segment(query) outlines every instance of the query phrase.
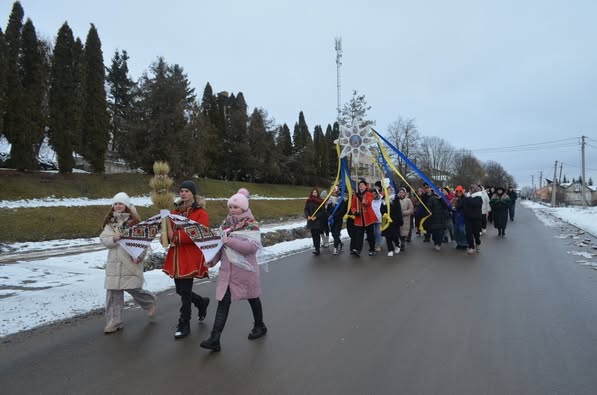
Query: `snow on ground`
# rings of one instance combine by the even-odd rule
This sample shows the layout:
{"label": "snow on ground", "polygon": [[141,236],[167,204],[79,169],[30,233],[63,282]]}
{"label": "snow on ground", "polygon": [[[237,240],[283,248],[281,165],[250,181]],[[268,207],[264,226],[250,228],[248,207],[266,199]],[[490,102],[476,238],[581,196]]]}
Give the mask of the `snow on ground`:
{"label": "snow on ground", "polygon": [[588,207],[584,208],[580,207],[558,207],[554,208],[531,201],[525,200],[521,203],[526,207],[531,208],[537,215],[539,219],[547,225],[552,226],[557,224],[553,217],[560,219],[573,225],[596,237],[597,237],[597,207]]}
{"label": "snow on ground", "polygon": [[[109,206],[113,203],[111,198],[94,199],[82,198],[59,198],[52,196],[46,198],[36,199],[6,200],[0,200],[0,208],[11,209],[22,208],[45,207],[56,207],[61,206],[65,207],[84,206]],[[149,196],[136,196],[130,198],[133,205],[141,207],[148,207],[153,205]],[[304,198],[269,197],[257,195],[252,195],[250,200],[304,200]],[[215,198],[206,198],[207,201],[225,200],[229,197],[217,197]]]}
{"label": "snow on ground", "polygon": [[[2,316],[0,323],[0,337],[103,308],[105,304],[104,275],[103,267],[106,260],[107,250],[14,263],[0,266],[0,309]],[[270,270],[276,270],[269,263],[281,257],[304,251],[312,247],[312,240],[308,238],[284,242],[265,248],[261,261]],[[146,288],[154,292],[164,291],[173,287],[173,281],[160,270],[145,271]],[[24,248],[35,250],[46,248],[59,248],[60,241],[34,243],[22,243]],[[280,229],[290,229],[304,226],[304,221],[281,225],[263,226],[264,233]],[[98,239],[76,239],[71,245],[97,244]],[[156,240],[152,245],[154,253],[164,249]],[[219,264],[210,270],[210,277],[217,276]],[[342,237],[347,238],[345,229]]]}

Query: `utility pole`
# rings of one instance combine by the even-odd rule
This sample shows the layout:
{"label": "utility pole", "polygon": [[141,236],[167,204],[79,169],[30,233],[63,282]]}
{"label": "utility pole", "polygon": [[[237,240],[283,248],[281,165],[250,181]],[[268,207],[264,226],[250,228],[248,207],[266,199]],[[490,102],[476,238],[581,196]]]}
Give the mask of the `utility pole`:
{"label": "utility pole", "polygon": [[543,188],[542,187],[542,179],[543,171],[540,171],[539,182],[539,189]]}
{"label": "utility pole", "polygon": [[554,167],[554,175],[552,183],[551,205],[553,207],[557,206],[556,205],[556,192],[557,186],[556,179],[558,162],[556,159]]}
{"label": "utility pole", "polygon": [[562,161],[560,164],[560,170],[559,174],[558,183],[559,184],[561,185],[562,179],[561,180],[562,175],[563,163]]}
{"label": "utility pole", "polygon": [[581,194],[582,206],[584,207],[586,206],[585,193],[585,187],[586,183],[585,176],[586,178],[585,169],[585,140],[586,136],[582,136],[581,138],[582,140],[581,144],[582,162],[582,175],[581,190]]}
{"label": "utility pole", "polygon": [[534,175],[531,175],[532,181],[532,195],[534,201],[535,199],[535,188],[534,179]]}

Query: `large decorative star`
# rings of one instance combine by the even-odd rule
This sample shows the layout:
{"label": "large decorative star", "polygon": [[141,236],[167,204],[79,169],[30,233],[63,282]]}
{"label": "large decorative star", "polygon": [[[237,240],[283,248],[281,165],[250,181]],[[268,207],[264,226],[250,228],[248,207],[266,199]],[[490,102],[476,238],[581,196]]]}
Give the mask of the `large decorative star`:
{"label": "large decorative star", "polygon": [[372,155],[369,147],[376,144],[376,141],[369,126],[364,127],[359,129],[357,125],[354,124],[348,127],[341,125],[340,128],[340,134],[338,139],[333,142],[341,145],[342,149],[340,153],[340,157],[343,158],[349,155],[352,155],[352,163],[363,163],[365,158],[370,158]]}

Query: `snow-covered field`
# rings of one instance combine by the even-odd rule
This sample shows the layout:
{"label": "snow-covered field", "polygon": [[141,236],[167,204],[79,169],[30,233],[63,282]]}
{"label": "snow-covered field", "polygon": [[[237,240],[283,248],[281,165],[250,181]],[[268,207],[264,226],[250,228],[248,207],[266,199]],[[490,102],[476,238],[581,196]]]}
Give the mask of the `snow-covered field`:
{"label": "snow-covered field", "polygon": [[[104,250],[99,251],[0,265],[0,337],[85,313],[104,307],[105,298],[103,266],[108,252]],[[552,208],[528,201],[522,201],[522,205],[533,210],[539,219],[548,226],[555,226],[564,221],[572,224],[593,235],[597,235],[597,208]],[[98,245],[98,238],[90,239],[58,240],[45,242],[15,243],[3,251],[49,251],[71,246]],[[262,263],[270,263],[280,257],[304,251],[312,246],[311,238],[279,243],[265,248]],[[172,288],[172,280],[159,270],[145,272],[146,288],[155,292],[163,291]],[[304,226],[304,221],[266,226],[262,228],[263,233],[282,229],[290,229]],[[591,261],[594,255],[591,251],[573,251],[569,253],[579,255],[578,263],[597,267],[597,263]],[[3,202],[0,207],[25,207],[45,204],[41,201],[51,202],[50,198],[27,203]],[[110,199],[80,201],[84,204],[111,204]],[[68,199],[61,199],[62,204],[77,206],[78,200]],[[143,205],[145,197],[137,197],[132,201],[139,206]],[[218,266],[210,270],[212,276],[217,276]],[[162,247],[157,242],[151,247],[157,251]],[[268,264],[271,270],[276,270],[274,265]]]}

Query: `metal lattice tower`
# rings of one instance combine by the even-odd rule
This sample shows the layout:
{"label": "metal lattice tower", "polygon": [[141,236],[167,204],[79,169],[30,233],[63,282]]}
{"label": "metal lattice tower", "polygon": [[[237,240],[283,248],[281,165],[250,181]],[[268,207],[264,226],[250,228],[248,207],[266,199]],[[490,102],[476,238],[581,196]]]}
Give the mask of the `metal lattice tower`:
{"label": "metal lattice tower", "polygon": [[341,60],[342,56],[342,41],[341,37],[336,37],[335,40],[336,59],[337,69],[337,120],[340,124],[341,106],[341,85],[340,68],[342,64]]}

